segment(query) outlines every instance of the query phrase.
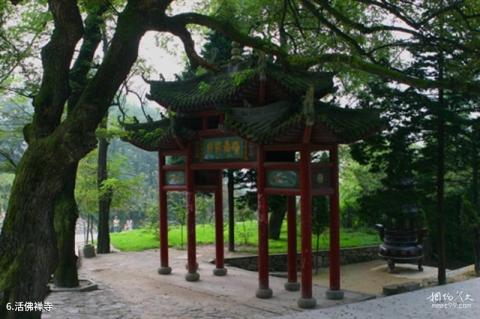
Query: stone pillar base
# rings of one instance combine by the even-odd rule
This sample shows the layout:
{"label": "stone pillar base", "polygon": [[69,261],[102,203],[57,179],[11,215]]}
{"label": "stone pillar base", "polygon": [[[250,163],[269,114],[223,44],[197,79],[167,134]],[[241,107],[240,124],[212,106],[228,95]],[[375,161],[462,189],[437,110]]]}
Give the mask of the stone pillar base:
{"label": "stone pillar base", "polygon": [[303,297],[299,299],[297,303],[300,308],[305,309],[311,309],[316,307],[317,302],[315,298],[303,298]]}
{"label": "stone pillar base", "polygon": [[286,282],[284,285],[285,290],[290,291],[298,291],[300,288],[300,284],[297,282]]}
{"label": "stone pillar base", "polygon": [[326,295],[327,299],[334,300],[340,300],[344,298],[344,292],[341,290],[332,290],[330,289],[326,291]]}
{"label": "stone pillar base", "polygon": [[271,289],[269,288],[258,288],[256,291],[256,297],[262,299],[268,299],[272,297],[273,293]]}
{"label": "stone pillar base", "polygon": [[193,273],[188,272],[185,276],[186,281],[193,282],[198,281],[200,277],[200,276],[197,272],[193,272]]}
{"label": "stone pillar base", "polygon": [[172,268],[167,266],[168,267],[163,267],[163,266],[159,268],[158,269],[158,273],[162,275],[166,275],[171,274],[172,270]]}
{"label": "stone pillar base", "polygon": [[227,269],[225,268],[217,268],[213,269],[213,274],[216,276],[225,276],[227,273]]}

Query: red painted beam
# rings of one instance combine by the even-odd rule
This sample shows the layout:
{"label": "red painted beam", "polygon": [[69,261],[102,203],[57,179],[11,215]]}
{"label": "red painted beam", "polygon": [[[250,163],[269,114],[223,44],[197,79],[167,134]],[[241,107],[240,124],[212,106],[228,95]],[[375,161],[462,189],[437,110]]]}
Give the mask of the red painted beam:
{"label": "red painted beam", "polygon": [[186,151],[184,150],[162,150],[162,154],[165,156],[175,156],[186,155]]}
{"label": "red painted beam", "polygon": [[277,169],[294,170],[298,170],[299,168],[299,164],[294,162],[266,162],[264,165],[266,169]]}
{"label": "red painted beam", "polygon": [[332,163],[328,162],[321,162],[319,163],[312,163],[311,165],[312,169],[319,168],[327,168],[335,166]]}
{"label": "red painted beam", "polygon": [[180,191],[182,192],[187,190],[186,186],[182,185],[166,185],[162,187],[164,191]]}
{"label": "red painted beam", "polygon": [[291,195],[295,196],[296,195],[300,195],[300,191],[299,189],[281,188],[265,188],[265,193],[271,195]]}
{"label": "red painted beam", "polygon": [[301,146],[297,144],[274,144],[270,145],[265,145],[264,148],[265,151],[299,151],[301,148]]}
{"label": "red painted beam", "polygon": [[194,170],[209,170],[230,169],[254,169],[258,166],[256,162],[244,162],[238,161],[240,162],[212,162],[194,163],[191,165],[191,169]]}
{"label": "red painted beam", "polygon": [[331,195],[334,193],[334,189],[329,187],[321,187],[323,188],[314,189],[313,188],[311,192],[312,196],[326,196]]}
{"label": "red painted beam", "polygon": [[180,170],[184,170],[185,168],[185,166],[183,165],[164,165],[163,170],[165,171]]}
{"label": "red painted beam", "polygon": [[158,162],[159,160],[159,219],[160,253],[160,267],[157,271],[161,274],[167,274],[171,273],[171,268],[169,267],[168,252],[168,217],[167,194],[163,187],[165,182],[164,166],[165,162],[165,157],[159,153]]}

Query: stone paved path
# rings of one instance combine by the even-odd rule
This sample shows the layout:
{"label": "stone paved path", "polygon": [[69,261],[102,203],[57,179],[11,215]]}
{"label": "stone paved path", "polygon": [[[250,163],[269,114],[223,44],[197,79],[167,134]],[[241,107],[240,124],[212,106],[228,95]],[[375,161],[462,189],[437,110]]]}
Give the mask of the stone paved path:
{"label": "stone paved path", "polygon": [[[363,302],[338,306],[333,308],[315,310],[298,314],[290,314],[280,318],[285,319],[316,319],[320,318],[325,319],[361,319],[365,318],[372,319],[416,319],[420,318],[425,319],[475,319],[480,318],[480,278],[476,278],[461,282],[419,290],[389,297],[379,298]],[[445,307],[434,305],[430,298],[433,294],[437,296],[442,294],[446,294],[447,301],[441,300],[437,305],[448,305]],[[467,305],[461,309],[457,306],[459,304]],[[467,301],[466,294],[470,294],[470,298]],[[455,299],[450,302],[450,295]],[[457,294],[462,294],[460,299]]]}
{"label": "stone paved path", "polygon": [[111,288],[109,288],[104,285],[100,285],[99,290],[88,292],[56,292],[51,294],[46,300],[46,302],[51,302],[54,308],[49,312],[44,312],[41,319],[132,319],[141,318],[140,312],[118,297]]}
{"label": "stone paved path", "polygon": [[[199,247],[197,251],[199,265],[200,281],[193,283],[184,281],[186,257],[186,251],[170,250],[170,257],[173,274],[166,276],[158,275],[156,271],[159,263],[159,250],[153,250],[135,253],[115,253],[82,260],[81,277],[91,279],[99,285],[100,290],[92,292],[61,292],[53,293],[46,299],[53,304],[54,310],[43,317],[49,319],[81,319],[140,318],[144,319],[157,318],[199,318],[247,318],[251,319],[275,317],[303,311],[295,305],[300,292],[286,292],[283,287],[285,279],[270,277],[270,284],[275,296],[268,300],[257,299],[254,295],[258,284],[257,273],[233,268],[229,268],[227,277],[217,277],[212,275],[213,266],[208,261],[214,253],[213,247]],[[326,307],[363,300],[371,296],[347,291],[344,300],[340,301],[325,300],[325,287],[315,285],[314,294],[318,301],[318,307]]]}

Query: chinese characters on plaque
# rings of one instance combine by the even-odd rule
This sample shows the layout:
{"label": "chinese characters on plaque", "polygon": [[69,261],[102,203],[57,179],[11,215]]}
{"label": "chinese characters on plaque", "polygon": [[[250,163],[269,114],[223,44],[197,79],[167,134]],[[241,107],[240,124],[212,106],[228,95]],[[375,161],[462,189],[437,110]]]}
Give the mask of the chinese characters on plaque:
{"label": "chinese characters on plaque", "polygon": [[207,138],[202,141],[202,160],[210,161],[221,160],[242,160],[246,159],[247,152],[246,141],[238,137],[219,137],[217,138]]}

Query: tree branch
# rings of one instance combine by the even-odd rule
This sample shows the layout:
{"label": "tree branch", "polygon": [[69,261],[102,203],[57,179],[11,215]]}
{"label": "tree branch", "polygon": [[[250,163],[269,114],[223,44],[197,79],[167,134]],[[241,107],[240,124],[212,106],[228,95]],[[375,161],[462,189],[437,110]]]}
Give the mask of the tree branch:
{"label": "tree branch", "polygon": [[149,0],[128,1],[126,6],[119,16],[115,34],[112,39],[107,53],[93,78],[88,83],[82,93],[71,114],[62,124],[56,132],[60,136],[64,136],[63,141],[65,146],[73,159],[80,159],[93,148],[96,143],[95,130],[104,117],[118,89],[127,77],[138,56],[139,43],[147,28],[153,15],[158,19],[158,11],[156,7],[159,3]]}
{"label": "tree branch", "polygon": [[340,37],[346,41],[348,45],[360,54],[368,57],[373,62],[375,62],[372,56],[369,56],[353,37],[339,29],[338,27],[323,16],[319,11],[313,4],[306,0],[301,0],[302,4],[323,24]]}
{"label": "tree branch", "polygon": [[84,89],[87,82],[87,77],[88,73],[91,69],[91,67],[94,56],[102,37],[101,30],[102,24],[104,23],[103,16],[108,7],[107,1],[103,1],[98,5],[94,6],[94,9],[90,10],[85,21],[85,30],[81,47],[77,58],[70,72],[69,78],[70,80],[71,93],[68,99],[68,111],[70,114]]}
{"label": "tree branch", "polygon": [[197,54],[194,42],[190,33],[187,29],[185,25],[181,24],[176,25],[172,23],[169,30],[170,32],[180,38],[184,46],[185,51],[193,69],[197,69],[198,66],[201,66],[207,69],[214,71],[218,71],[218,67],[210,63]]}
{"label": "tree branch", "polygon": [[458,79],[444,80],[431,80],[414,77],[397,70],[385,66],[367,62],[355,56],[337,53],[325,54],[310,57],[300,56],[293,56],[288,59],[292,66],[309,67],[316,65],[322,65],[327,64],[348,66],[354,69],[366,72],[370,74],[378,76],[383,79],[390,80],[409,85],[419,89],[431,89],[438,88],[467,93],[473,95],[480,96],[480,83],[477,81],[471,82],[459,81]]}
{"label": "tree branch", "polygon": [[204,26],[217,31],[221,33],[228,38],[229,38],[250,47],[258,49],[266,53],[272,54],[276,56],[282,61],[286,61],[287,53],[278,46],[268,41],[266,41],[258,37],[252,37],[239,31],[232,25],[228,21],[224,21],[217,18],[195,13],[184,13],[169,17],[169,21],[186,26],[190,24],[194,24]]}
{"label": "tree branch", "polygon": [[0,156],[4,158],[14,169],[17,167],[17,164],[13,158],[7,151],[0,149]]}
{"label": "tree branch", "polygon": [[83,28],[82,19],[77,4],[75,0],[63,0],[61,1],[49,0],[49,9],[53,15],[54,25],[54,30],[50,40],[43,48],[41,55],[42,57],[43,75],[39,92],[32,102],[35,109],[32,130],[28,130],[26,138],[27,142],[30,138],[38,138],[46,136],[53,132],[55,128],[59,125],[64,108],[65,103],[69,95],[69,70],[75,47],[78,42],[81,38],[83,33]]}

